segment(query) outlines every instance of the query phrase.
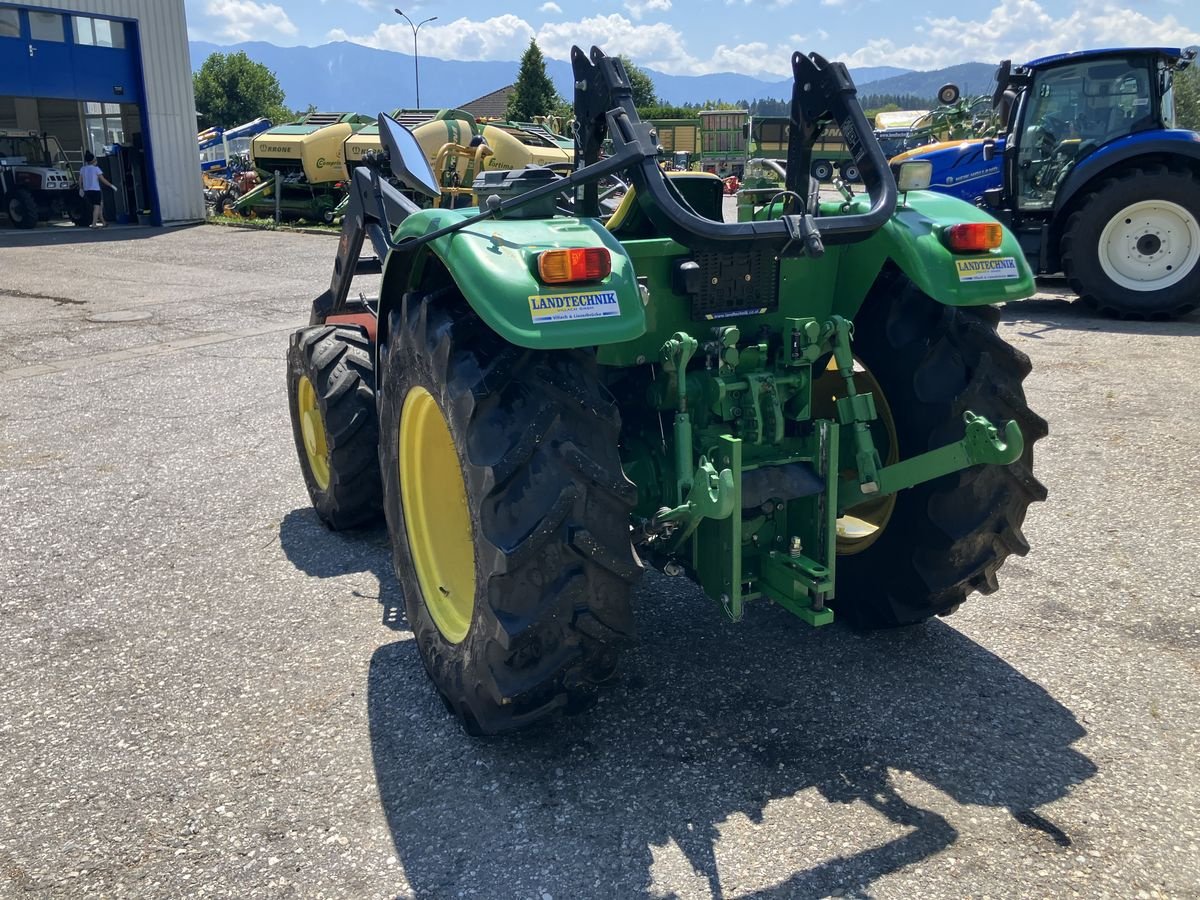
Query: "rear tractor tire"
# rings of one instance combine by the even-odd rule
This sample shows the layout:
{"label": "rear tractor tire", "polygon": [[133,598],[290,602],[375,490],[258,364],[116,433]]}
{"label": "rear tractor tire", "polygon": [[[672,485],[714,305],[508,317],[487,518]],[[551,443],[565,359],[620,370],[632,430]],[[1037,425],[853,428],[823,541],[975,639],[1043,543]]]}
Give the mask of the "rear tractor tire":
{"label": "rear tractor tire", "polygon": [[1062,265],[1072,287],[1086,304],[1104,313],[1124,318],[1173,318],[1200,306],[1200,181],[1189,171],[1156,166],[1128,169],[1099,184],[1068,219],[1062,243]]}
{"label": "rear tractor tire", "polygon": [[364,331],[358,327],[324,325],[303,329],[293,334],[288,351],[287,380],[293,435],[303,475],[315,512],[330,529],[339,530],[365,526],[377,521],[383,508],[378,461],[378,422],[375,404],[375,378],[370,341]]}
{"label": "rear tractor tire", "polygon": [[600,382],[592,354],[582,351],[527,351],[502,342],[463,306],[446,307],[440,296],[409,294],[392,314],[382,355],[380,464],[395,567],[422,662],[443,701],[469,734],[494,734],[520,728],[552,714],[586,708],[615,670],[619,651],[632,636],[630,593],[643,568],[630,543],[629,519],[637,490],[623,473],[618,453],[619,414]]}
{"label": "rear tractor tire", "polygon": [[[940,447],[962,437],[964,411],[985,415],[997,427],[1014,418],[1019,424],[1026,442],[1022,456],[1009,466],[977,465],[851,510],[839,523],[836,609],[839,617],[866,628],[905,626],[954,611],[972,592],[991,593],[997,589],[997,571],[1012,552],[1024,556],[1030,549],[1021,529],[1030,502],[1046,499],[1046,490],[1032,474],[1034,442],[1047,434],[1046,423],[1028,408],[1021,383],[1032,368],[1027,357],[997,335],[998,312],[992,307],[958,308],[939,305],[896,271],[883,275],[855,318],[854,352],[875,384],[860,386],[881,393],[876,399],[889,436],[879,448],[885,463]],[[872,524],[855,532],[842,523],[866,524]]]}

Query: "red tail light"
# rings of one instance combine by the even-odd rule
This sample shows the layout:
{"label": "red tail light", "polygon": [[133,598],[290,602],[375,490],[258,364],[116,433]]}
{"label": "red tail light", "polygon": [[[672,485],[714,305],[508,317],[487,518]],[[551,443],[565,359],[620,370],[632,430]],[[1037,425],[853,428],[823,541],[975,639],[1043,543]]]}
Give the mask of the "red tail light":
{"label": "red tail light", "polygon": [[541,281],[548,284],[594,281],[600,281],[611,273],[611,255],[605,247],[597,248],[580,248],[543,251],[537,255],[538,273]]}
{"label": "red tail light", "polygon": [[1002,244],[1003,230],[999,223],[963,223],[951,226],[943,232],[944,241],[951,250],[957,252],[979,252],[997,248]]}

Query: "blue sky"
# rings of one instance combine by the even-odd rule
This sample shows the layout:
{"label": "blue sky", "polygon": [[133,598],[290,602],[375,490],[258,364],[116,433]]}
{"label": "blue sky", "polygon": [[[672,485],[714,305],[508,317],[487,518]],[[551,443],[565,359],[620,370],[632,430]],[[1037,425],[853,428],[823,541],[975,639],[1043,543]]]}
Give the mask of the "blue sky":
{"label": "blue sky", "polygon": [[294,0],[280,4],[258,0],[186,0],[190,37],[225,44],[257,39],[280,45],[315,45],[338,39],[411,54],[413,32],[392,10],[398,4],[415,22],[438,16],[419,30],[419,53],[446,59],[517,60],[533,36],[548,57],[566,59],[571,45],[597,44],[610,53],[624,53],[640,65],[673,74],[736,72],[761,77],[790,75],[788,59],[792,50],[813,50],[855,66],[889,65],[928,70],[968,61],[995,62],[1002,58],[1022,59],[1087,47],[1127,45],[1200,45],[1200,1],[1188,0],[1003,0],[972,4],[954,0],[926,0],[919,4],[882,0],[635,0],[598,4],[567,0],[511,0],[500,13],[497,4],[467,0],[400,4],[386,0]]}

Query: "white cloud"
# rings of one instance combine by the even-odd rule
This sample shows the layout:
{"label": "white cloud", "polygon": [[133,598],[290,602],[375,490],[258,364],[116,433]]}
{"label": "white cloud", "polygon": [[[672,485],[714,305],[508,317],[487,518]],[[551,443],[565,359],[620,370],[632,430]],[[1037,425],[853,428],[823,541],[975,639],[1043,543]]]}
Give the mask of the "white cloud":
{"label": "white cloud", "polygon": [[573,22],[547,23],[537,32],[537,42],[546,55],[559,59],[570,59],[570,46],[575,45],[586,48],[595,45],[613,55],[624,54],[637,64],[666,72],[684,71],[697,62],[688,54],[682,35],[673,27],[664,23],[635,24],[620,14],[598,15]]}
{"label": "white cloud", "polygon": [[672,8],[672,4],[671,0],[625,0],[624,6],[628,10],[635,20],[640,20],[647,12],[657,12],[664,13],[668,11]]}
{"label": "white cloud", "polygon": [[[537,29],[520,17],[508,13],[482,22],[461,18],[451,23],[425,26],[420,33],[420,51],[423,56],[464,60],[518,60],[533,36],[546,58],[569,60],[571,46],[598,46],[612,55],[623,54],[640,66],[671,74],[704,74],[727,72],[783,78],[790,74],[790,54],[796,47],[786,43],[770,45],[764,42],[717,46],[707,58],[692,56],[680,31],[665,22],[638,23],[618,13],[598,15],[571,22],[547,22]],[[380,24],[371,35],[351,35],[337,27],[326,35],[330,41],[349,41],[373,47],[411,53],[413,35],[406,24]]]}
{"label": "white cloud", "polygon": [[545,13],[560,14],[562,13],[562,9],[557,3],[550,0],[544,3],[539,8],[539,12]]}
{"label": "white cloud", "polygon": [[261,38],[264,30],[272,30],[282,35],[295,36],[299,31],[282,7],[273,3],[259,3],[252,0],[208,0],[204,11],[210,16],[223,21],[218,30],[220,36],[231,41],[247,41],[257,36]]}
{"label": "white cloud", "polygon": [[1035,0],[1013,0],[992,9],[985,19],[971,20],[927,17],[915,30],[921,35],[921,42],[901,45],[889,38],[870,39],[856,51],[839,57],[849,65],[895,65],[918,69],[931,69],[968,61],[997,62],[1003,58],[1024,61],[1045,55],[1090,47],[1163,45],[1182,46],[1200,42],[1200,32],[1181,24],[1173,15],[1154,20],[1135,10],[1121,7],[1109,0],[1083,0],[1069,14],[1057,19]]}
{"label": "white cloud", "polygon": [[[510,13],[479,21],[463,17],[451,22],[426,24],[420,31],[420,54],[447,59],[516,61],[533,37],[547,58],[569,60],[571,45],[598,46],[611,54],[625,54],[638,65],[669,74],[703,74],[733,72],[754,76],[787,78],[792,51],[828,50],[829,35],[823,31],[730,45],[720,44],[704,56],[693,53],[681,31],[669,23],[637,21],[634,6],[644,15],[650,10],[666,10],[673,0],[627,0],[632,18],[619,13],[599,14],[568,22],[546,22],[538,29],[525,19]],[[1169,15],[1155,20],[1139,12],[1118,6],[1114,0],[1080,0],[1075,9],[1059,17],[1050,14],[1037,0],[1011,0],[976,19],[926,17],[915,26],[916,39],[905,42],[891,37],[869,38],[850,53],[822,53],[852,66],[893,65],[916,69],[931,69],[967,61],[993,62],[1005,57],[1020,60],[1083,47],[1159,44],[1178,47],[1200,42],[1200,34]],[[413,36],[406,22],[380,24],[369,36],[350,36],[341,28],[329,32],[329,38],[411,53]],[[288,34],[296,29],[277,6],[243,0],[209,0],[210,15],[249,8],[256,21]],[[560,9],[553,0],[548,0],[541,10]],[[726,0],[740,4],[748,0]]]}
{"label": "white cloud", "polygon": [[[428,24],[421,28],[419,34],[419,49],[422,56],[461,60],[517,60],[525,50],[536,31],[527,21],[510,13],[482,21],[474,21],[464,17],[445,24]],[[380,24],[370,36],[349,36],[343,29],[335,29],[329,33],[330,40],[346,40],[376,48],[411,53],[413,38],[411,27],[402,21],[396,24]]]}

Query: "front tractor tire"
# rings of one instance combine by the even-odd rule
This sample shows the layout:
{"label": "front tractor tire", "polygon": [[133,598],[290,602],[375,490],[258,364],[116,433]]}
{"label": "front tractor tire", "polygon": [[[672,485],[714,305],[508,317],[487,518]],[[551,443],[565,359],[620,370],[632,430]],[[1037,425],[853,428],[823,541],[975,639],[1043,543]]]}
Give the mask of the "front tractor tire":
{"label": "front tractor tire", "polygon": [[17,188],[10,192],[5,199],[5,209],[12,225],[19,229],[32,229],[37,225],[39,218],[39,212],[37,203],[32,193],[22,188]]}
{"label": "front tractor tire", "polygon": [[375,402],[375,377],[370,340],[360,327],[321,325],[300,330],[292,336],[287,361],[287,387],[294,439],[303,475],[314,508],[321,520],[333,531],[361,527],[377,522],[382,510],[382,494],[378,464],[378,423]]}
{"label": "front tractor tire", "polygon": [[1069,283],[1086,304],[1106,314],[1124,318],[1166,319],[1183,315],[1200,305],[1200,181],[1191,171],[1157,166],[1127,169],[1101,182],[1084,198],[1080,207],[1068,219],[1062,242],[1062,264]]}
{"label": "front tractor tire", "polygon": [[613,400],[601,385],[593,356],[585,351],[527,351],[502,342],[461,304],[448,309],[443,291],[436,296],[408,294],[391,316],[381,354],[380,466],[395,567],[421,659],[445,705],[471,734],[494,734],[519,728],[558,712],[574,712],[591,704],[599,685],[614,675],[619,651],[632,636],[630,591],[643,569],[630,544],[629,518],[637,491],[623,473],[618,453],[619,416]]}
{"label": "front tractor tire", "polygon": [[[899,627],[953,612],[972,592],[991,593],[998,589],[997,572],[1010,554],[1025,555],[1030,549],[1021,529],[1029,503],[1046,498],[1046,491],[1032,473],[1034,443],[1048,432],[1044,420],[1030,410],[1021,384],[1031,368],[1028,357],[1005,342],[997,333],[998,311],[991,307],[957,308],[940,305],[897,272],[891,270],[877,283],[855,319],[854,352],[875,383],[862,386],[882,393],[881,410],[898,447],[880,447],[891,460],[907,458],[961,439],[967,410],[986,416],[999,427],[1012,418],[1019,423],[1026,443],[1022,457],[1009,466],[978,465],[898,493],[892,501],[869,504],[877,530],[864,529],[865,536],[849,537],[839,519],[837,613],[860,628]],[[845,521],[863,524],[851,509]]]}

